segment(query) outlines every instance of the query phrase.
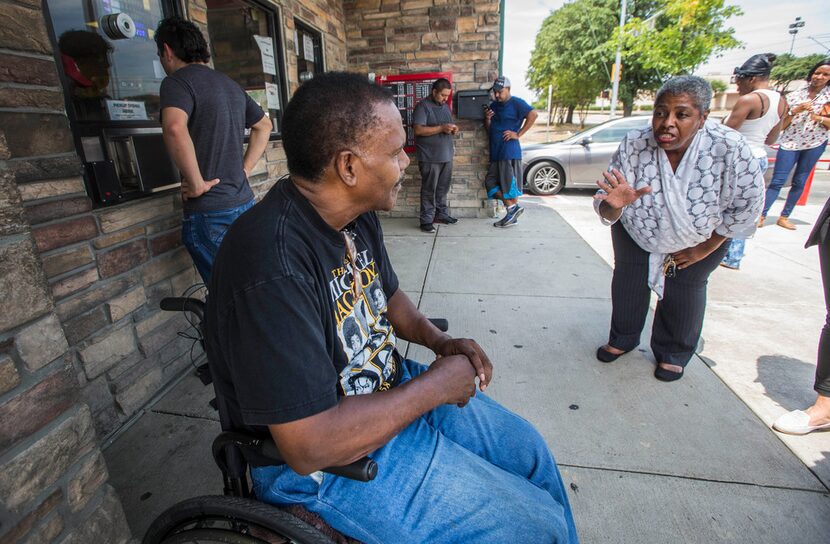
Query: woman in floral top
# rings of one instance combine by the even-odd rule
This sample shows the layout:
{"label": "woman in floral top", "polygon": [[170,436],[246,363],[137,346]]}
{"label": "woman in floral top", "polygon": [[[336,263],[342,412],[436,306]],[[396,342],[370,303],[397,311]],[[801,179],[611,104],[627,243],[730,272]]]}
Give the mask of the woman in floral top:
{"label": "woman in floral top", "polygon": [[826,58],[812,68],[807,77],[808,85],[786,96],[789,108],[782,121],[784,130],[781,136],[772,180],[766,192],[764,208],[758,226],[763,226],[767,213],[777,198],[793,167],[796,167],[788,197],[777,223],[781,227],[791,230],[797,228],[788,219],[802,193],[807,177],[824,151],[827,144],[830,121],[830,58]]}

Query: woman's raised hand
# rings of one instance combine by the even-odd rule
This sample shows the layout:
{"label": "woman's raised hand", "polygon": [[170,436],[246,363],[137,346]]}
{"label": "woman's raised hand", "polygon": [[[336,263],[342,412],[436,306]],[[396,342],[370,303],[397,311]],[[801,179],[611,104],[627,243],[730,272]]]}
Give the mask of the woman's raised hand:
{"label": "woman's raised hand", "polygon": [[604,201],[609,206],[614,209],[621,209],[637,200],[644,195],[651,192],[651,186],[646,186],[635,190],[625,179],[621,172],[616,169],[612,169],[611,172],[603,172],[603,176],[606,181],[601,180],[597,181],[597,186],[608,194],[596,194],[593,198]]}
{"label": "woman's raised hand", "polygon": [[790,109],[794,115],[806,111],[810,110],[812,106],[812,102],[808,101],[797,104]]}

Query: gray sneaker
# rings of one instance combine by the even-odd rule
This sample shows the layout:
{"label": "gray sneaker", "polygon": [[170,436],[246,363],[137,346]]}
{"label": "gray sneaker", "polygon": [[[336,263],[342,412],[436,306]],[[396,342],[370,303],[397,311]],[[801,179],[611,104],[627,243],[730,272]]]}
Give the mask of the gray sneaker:
{"label": "gray sneaker", "polygon": [[510,215],[505,215],[503,218],[498,221],[494,222],[493,225],[495,227],[503,227],[505,223],[509,216]]}
{"label": "gray sneaker", "polygon": [[524,209],[517,205],[513,208],[508,210],[508,212],[503,219],[495,223],[494,222],[494,226],[502,228],[510,227],[516,225],[518,217],[523,213]]}

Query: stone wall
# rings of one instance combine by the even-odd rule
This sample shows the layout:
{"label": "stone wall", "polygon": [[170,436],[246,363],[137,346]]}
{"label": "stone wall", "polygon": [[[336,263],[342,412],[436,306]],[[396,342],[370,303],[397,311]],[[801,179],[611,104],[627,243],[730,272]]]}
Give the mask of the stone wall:
{"label": "stone wall", "polygon": [[[41,3],[34,0],[0,0],[0,295],[5,304],[0,316],[0,542],[118,543],[131,538],[120,502],[110,486],[99,444],[138,412],[156,393],[190,366],[192,341],[177,334],[190,328],[182,315],[158,310],[160,298],[181,294],[199,279],[180,240],[181,204],[176,191],[111,207],[95,208],[85,189],[80,160],[75,150]],[[284,24],[285,60],[291,90],[297,87],[293,34],[294,16],[323,32],[327,69],[346,69],[345,30],[340,1],[284,1],[279,21]],[[272,142],[254,172],[251,183],[258,198],[287,172],[281,142]],[[194,0],[187,10],[196,22],[204,15],[204,0]]]}
{"label": "stone wall", "polygon": [[[85,292],[84,301],[100,296],[88,290],[110,270],[93,262],[97,249],[89,241],[101,235],[99,219],[90,213],[91,203],[84,193],[53,57],[39,1],[0,2],[0,297],[4,303],[0,318],[0,542],[125,542],[131,537],[120,502],[109,484],[91,409],[84,401],[98,384],[81,389],[79,383],[93,383],[82,362],[84,356],[91,361],[94,350],[83,351],[109,336],[109,310],[116,294],[110,283],[100,289],[111,294],[100,299],[99,305],[78,302],[74,295]],[[117,365],[98,355],[100,376]],[[83,326],[98,319],[101,337]],[[108,384],[103,385],[112,407],[113,403]]]}
{"label": "stone wall", "polygon": [[[344,0],[349,70],[358,72],[391,75],[419,72],[451,72],[454,91],[487,88],[498,75],[499,31],[499,0]],[[452,214],[461,217],[480,217],[490,215],[483,183],[489,159],[486,133],[480,121],[458,120],[459,132],[455,140],[455,156],[453,164],[453,179],[449,199]],[[420,181],[417,163],[413,155],[413,160],[407,171],[403,189],[399,195],[396,208],[390,213],[394,216],[418,217]]]}

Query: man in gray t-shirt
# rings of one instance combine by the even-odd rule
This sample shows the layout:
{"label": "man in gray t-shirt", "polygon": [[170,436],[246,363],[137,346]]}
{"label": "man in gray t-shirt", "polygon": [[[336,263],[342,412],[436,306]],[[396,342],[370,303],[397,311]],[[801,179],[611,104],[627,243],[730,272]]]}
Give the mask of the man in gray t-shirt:
{"label": "man in gray t-shirt", "polygon": [[451,92],[451,84],[446,78],[440,78],[433,83],[430,97],[419,102],[414,109],[412,121],[416,140],[416,154],[422,181],[421,192],[420,229],[425,232],[435,232],[434,223],[453,224],[458,220],[449,215],[447,196],[451,185],[453,153],[453,136],[459,129],[453,122],[452,115],[447,102]]}
{"label": "man in gray t-shirt", "polygon": [[[182,239],[205,283],[209,280],[213,259],[227,229],[235,219],[254,204],[254,196],[246,178],[265,150],[272,128],[271,120],[236,82],[207,65],[210,55],[204,38],[195,24],[176,18],[168,18],[160,23],[155,38],[161,63],[167,75],[160,87],[160,104],[163,135],[168,152],[182,174],[183,221]],[[251,129],[248,148],[242,156],[245,128]]]}

